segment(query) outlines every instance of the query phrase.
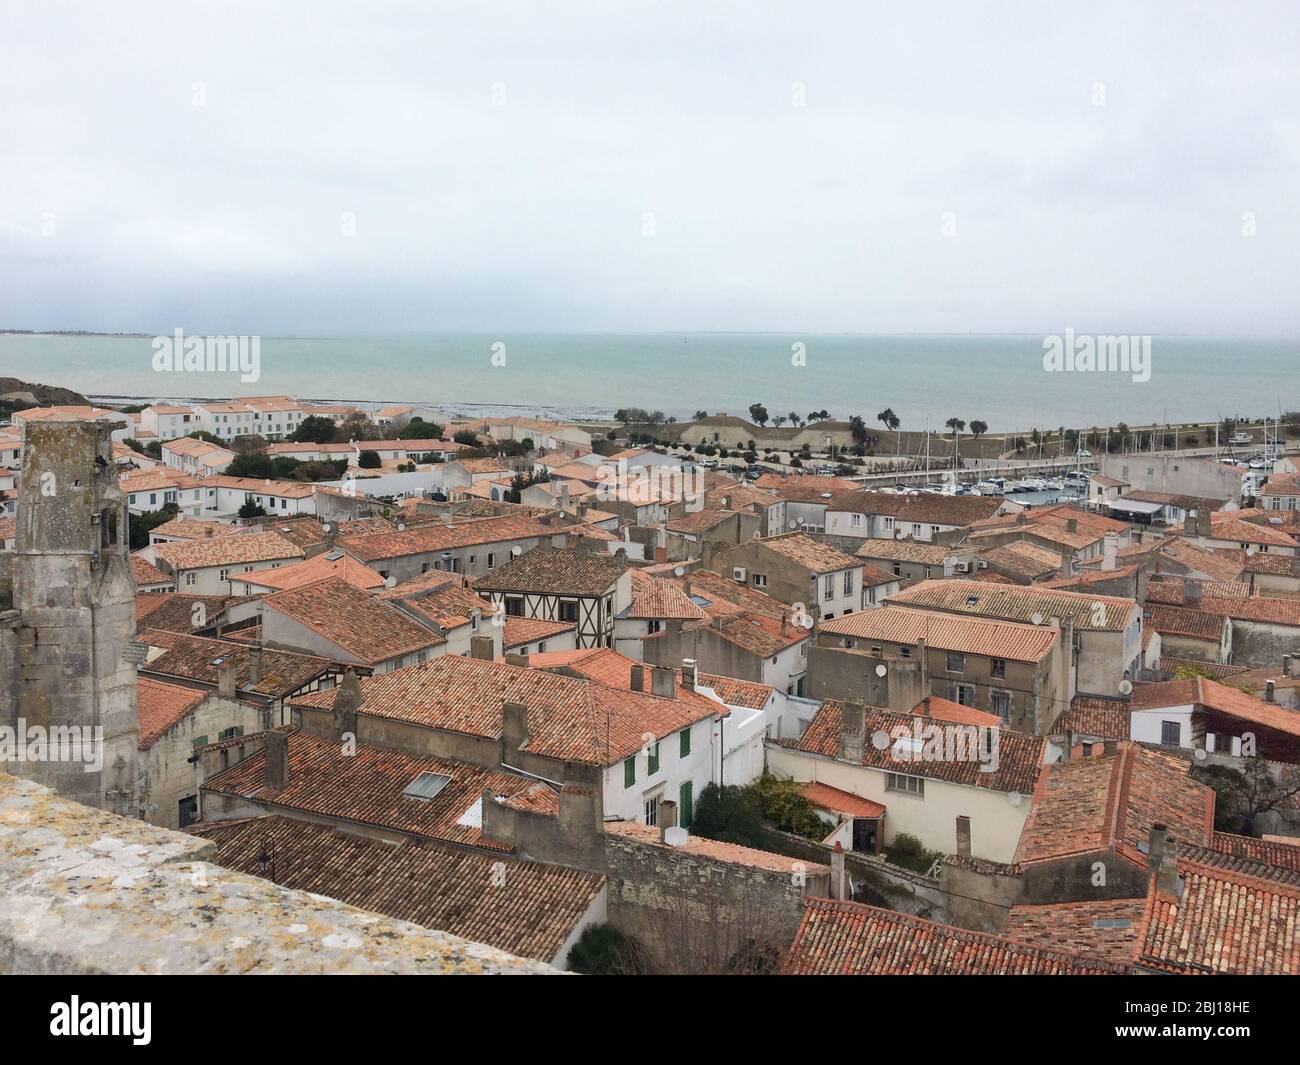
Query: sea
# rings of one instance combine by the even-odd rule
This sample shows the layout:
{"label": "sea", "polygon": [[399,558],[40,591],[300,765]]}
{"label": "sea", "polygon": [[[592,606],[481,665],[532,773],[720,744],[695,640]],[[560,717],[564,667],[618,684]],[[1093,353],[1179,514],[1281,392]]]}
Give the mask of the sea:
{"label": "sea", "polygon": [[903,430],[940,429],[949,418],[985,421],[992,431],[1173,423],[1246,416],[1264,417],[1300,407],[1300,338],[1151,337],[1150,379],[1126,371],[1046,370],[1044,335],[843,335],[747,333],[582,334],[261,336],[259,379],[245,383],[229,372],[160,372],[153,367],[153,336],[70,334],[0,334],[0,376],[67,387],[93,398],[154,401],[289,393],[304,399],[424,405],[444,413],[475,415],[525,414],[577,419],[607,418],[620,408],[637,407],[688,420],[699,410],[747,416],[750,403],[763,403],[771,415],[825,410],[838,419],[860,414],[870,427],[887,406],[899,416]]}

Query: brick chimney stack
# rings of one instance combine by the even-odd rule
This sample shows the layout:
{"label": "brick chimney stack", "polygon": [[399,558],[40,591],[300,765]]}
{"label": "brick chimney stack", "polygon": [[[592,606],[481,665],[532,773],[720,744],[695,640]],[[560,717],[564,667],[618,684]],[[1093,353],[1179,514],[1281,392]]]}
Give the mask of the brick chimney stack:
{"label": "brick chimney stack", "polygon": [[267,734],[265,746],[265,785],[267,789],[277,791],[286,787],[290,779],[290,773],[288,757],[288,734],[278,731],[273,731]]}
{"label": "brick chimney stack", "polygon": [[221,659],[220,664],[217,669],[218,678],[217,683],[217,689],[219,697],[226,700],[234,700],[236,696],[237,684],[234,663],[230,658]]}
{"label": "brick chimney stack", "polygon": [[658,697],[676,699],[676,685],[677,673],[673,668],[665,666],[654,666],[652,674],[652,694]]}

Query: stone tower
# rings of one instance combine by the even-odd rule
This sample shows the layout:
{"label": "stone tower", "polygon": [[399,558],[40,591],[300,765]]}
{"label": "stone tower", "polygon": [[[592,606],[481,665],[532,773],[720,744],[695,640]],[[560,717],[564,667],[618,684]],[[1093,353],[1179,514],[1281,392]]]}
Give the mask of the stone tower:
{"label": "stone tower", "polygon": [[[25,759],[13,762],[0,752],[0,770],[35,779],[82,803],[124,814],[136,814],[136,758],[138,743],[135,666],[125,655],[135,633],[135,583],[129,555],[126,501],[117,484],[110,435],[122,422],[68,418],[26,422],[17,514],[16,551],[8,563],[12,609],[0,613],[0,671],[10,675],[0,678],[0,723],[27,739]],[[33,738],[46,737],[46,753],[41,756]]]}

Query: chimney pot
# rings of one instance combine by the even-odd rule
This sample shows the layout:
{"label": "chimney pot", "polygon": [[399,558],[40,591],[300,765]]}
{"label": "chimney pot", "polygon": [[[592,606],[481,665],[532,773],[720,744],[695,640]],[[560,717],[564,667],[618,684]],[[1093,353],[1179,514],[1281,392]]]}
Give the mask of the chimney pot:
{"label": "chimney pot", "polygon": [[665,666],[654,666],[652,673],[652,694],[658,697],[671,699],[676,698],[676,672],[673,668]]}
{"label": "chimney pot", "polygon": [[682,680],[682,685],[685,690],[694,691],[697,679],[697,664],[695,659],[689,658],[683,659],[681,672]]}
{"label": "chimney pot", "polygon": [[1275,693],[1276,683],[1274,679],[1269,679],[1266,681],[1265,692],[1265,697],[1266,701],[1271,703],[1275,702],[1276,697]]}
{"label": "chimney pot", "polygon": [[218,668],[217,692],[220,698],[233,701],[236,697],[237,684],[234,663],[231,659],[227,658],[222,660]]}
{"label": "chimney pot", "polygon": [[260,644],[255,644],[249,647],[248,656],[248,687],[256,687],[262,679],[262,648]]}
{"label": "chimney pot", "polygon": [[1167,827],[1162,823],[1154,823],[1151,828],[1149,836],[1148,859],[1148,871],[1153,872],[1158,871],[1163,857],[1167,838]]}
{"label": "chimney pot", "polygon": [[630,686],[632,691],[637,692],[644,692],[645,688],[644,679],[644,667],[635,664],[631,669],[631,679]]}

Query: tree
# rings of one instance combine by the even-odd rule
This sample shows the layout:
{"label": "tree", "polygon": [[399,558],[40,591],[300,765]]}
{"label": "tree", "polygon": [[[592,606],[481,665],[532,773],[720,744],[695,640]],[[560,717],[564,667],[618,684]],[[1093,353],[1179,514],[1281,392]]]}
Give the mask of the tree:
{"label": "tree", "polygon": [[708,412],[704,410],[697,410],[695,413],[695,420],[699,421],[704,419],[708,417]]}
{"label": "tree", "polygon": [[360,468],[369,469],[382,468],[382,461],[378,452],[373,450],[365,450],[360,453],[357,464]]}
{"label": "tree", "polygon": [[785,415],[777,415],[772,418],[773,425],[778,428],[782,426],[787,419]]}
{"label": "tree", "polygon": [[897,436],[898,430],[901,424],[901,420],[892,409],[887,407],[882,411],[877,414],[876,419],[884,425],[888,431],[894,431],[896,434],[896,448],[901,451],[901,438]]}
{"label": "tree", "polygon": [[635,939],[626,935],[610,924],[589,925],[571,949],[567,959],[570,971],[586,975],[639,975],[645,972],[644,952]]}
{"label": "tree", "polygon": [[965,430],[966,424],[964,420],[953,417],[946,420],[945,426],[950,429],[954,438],[961,432]]}
{"label": "tree", "polygon": [[810,412],[807,417],[808,422],[812,422],[829,419],[831,417],[828,411],[824,409]]}
{"label": "tree", "polygon": [[460,443],[476,449],[479,445],[479,440],[477,436],[474,432],[467,430],[462,430],[455,433],[453,437],[453,442]]}
{"label": "tree", "polygon": [[237,513],[240,518],[247,519],[257,517],[265,516],[266,512],[262,506],[254,503],[249,498],[239,509]]}
{"label": "tree", "polygon": [[1300,765],[1279,765],[1275,770],[1261,757],[1247,757],[1239,770],[1223,766],[1192,766],[1192,775],[1210,786],[1216,792],[1216,830],[1247,834],[1253,830],[1252,822],[1258,815],[1291,806],[1300,794]]}
{"label": "tree", "polygon": [[721,787],[710,782],[701,792],[695,807],[691,829],[695,834],[720,841],[761,848],[765,844],[761,811],[756,797],[746,789],[732,785]]}
{"label": "tree", "polygon": [[441,439],[444,430],[443,426],[433,422],[428,422],[418,417],[414,417],[401,428],[401,439]]}
{"label": "tree", "polygon": [[852,437],[856,446],[865,448],[867,442],[869,438],[865,423],[861,416],[854,414],[849,420]]}
{"label": "tree", "polygon": [[276,477],[272,461],[265,451],[242,454],[237,454],[225,471],[225,476],[265,479]]}
{"label": "tree", "polygon": [[753,403],[748,407],[752,422],[764,427],[769,419],[769,415],[765,406],[760,403]]}
{"label": "tree", "polygon": [[988,431],[988,427],[987,423],[981,420],[972,420],[969,425],[972,436],[977,440]]}
{"label": "tree", "polygon": [[186,435],[190,438],[207,442],[222,447],[226,447],[226,442],[215,435],[207,431],[199,429],[194,429]]}
{"label": "tree", "polygon": [[316,415],[308,415],[287,439],[291,441],[298,442],[330,443],[335,441],[337,430],[335,425],[330,418]]}

